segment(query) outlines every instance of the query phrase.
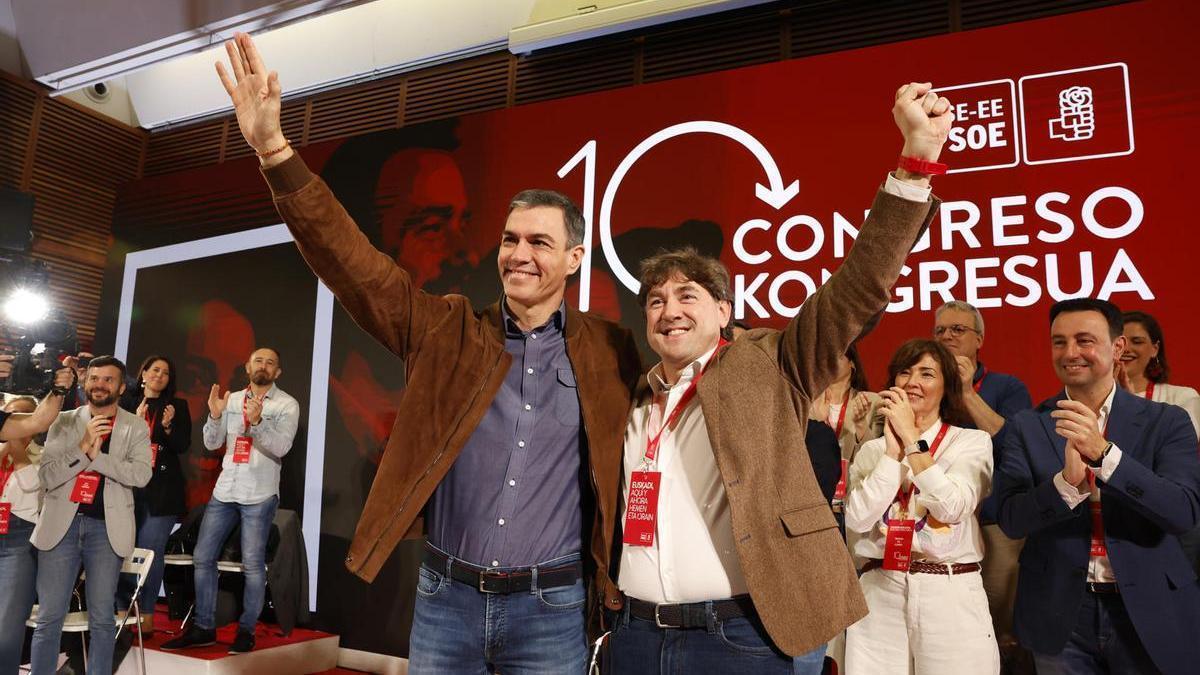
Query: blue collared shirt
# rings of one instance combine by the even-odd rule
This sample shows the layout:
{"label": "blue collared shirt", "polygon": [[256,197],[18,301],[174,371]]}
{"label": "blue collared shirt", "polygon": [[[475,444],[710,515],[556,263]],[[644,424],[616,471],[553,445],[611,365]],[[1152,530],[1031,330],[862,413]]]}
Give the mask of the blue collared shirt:
{"label": "blue collared shirt", "polygon": [[427,518],[430,543],[448,554],[481,567],[530,566],[580,552],[582,544],[581,482],[588,480],[582,452],[582,424],[574,372],[567,355],[564,329],[566,318],[565,304],[543,325],[528,332],[521,331],[502,302],[506,351],[514,357],[499,392],[428,503]]}

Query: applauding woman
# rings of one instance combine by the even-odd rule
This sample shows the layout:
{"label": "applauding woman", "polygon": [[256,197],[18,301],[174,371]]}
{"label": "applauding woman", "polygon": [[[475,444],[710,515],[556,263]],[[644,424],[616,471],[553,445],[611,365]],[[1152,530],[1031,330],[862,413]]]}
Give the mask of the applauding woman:
{"label": "applauding woman", "polygon": [[[179,456],[187,451],[191,436],[191,417],[186,401],[176,397],[175,366],[171,360],[163,356],[154,355],[145,359],[140,367],[136,386],[129,389],[121,406],[144,419],[149,429],[151,444],[152,477],[149,483],[135,492],[135,508],[137,525],[136,546],[155,551],[153,563],[138,600],[143,622],[143,633],[152,632],[154,610],[164,570],[164,556],[167,540],[177,520],[186,513],[184,481]],[[123,589],[123,596],[133,589]]]}
{"label": "applauding woman", "polygon": [[889,364],[888,381],[894,386],[882,392],[879,410],[885,418],[884,435],[863,444],[851,465],[845,511],[846,528],[864,535],[854,544],[856,554],[868,559],[860,579],[870,614],[847,630],[846,667],[847,673],[999,673],[999,655],[979,569],[984,550],[975,510],[991,488],[992,444],[987,432],[959,427],[967,421],[956,360],[940,343],[917,338],[900,346]]}

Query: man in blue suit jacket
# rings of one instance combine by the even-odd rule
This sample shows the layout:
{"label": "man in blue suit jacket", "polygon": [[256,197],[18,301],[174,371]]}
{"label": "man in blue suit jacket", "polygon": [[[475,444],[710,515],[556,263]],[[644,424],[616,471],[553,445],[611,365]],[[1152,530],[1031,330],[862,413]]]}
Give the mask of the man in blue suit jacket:
{"label": "man in blue suit jacket", "polygon": [[1109,302],[1077,298],[1057,303],[1050,309],[1052,360],[1065,391],[1032,411],[1021,412],[1010,421],[1005,452],[995,479],[1000,525],[1009,538],[1027,537],[1020,564],[1014,626],[1019,641],[1035,653],[1039,674],[1193,672],[1200,668],[1200,587],[1176,536],[1191,529],[1200,518],[1200,462],[1195,431],[1183,409],[1135,397],[1116,385],[1112,370],[1124,347],[1120,311]]}

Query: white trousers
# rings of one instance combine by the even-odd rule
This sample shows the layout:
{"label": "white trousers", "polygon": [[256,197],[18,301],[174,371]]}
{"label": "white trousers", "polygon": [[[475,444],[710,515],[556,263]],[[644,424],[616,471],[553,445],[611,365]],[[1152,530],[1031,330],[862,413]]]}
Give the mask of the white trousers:
{"label": "white trousers", "polygon": [[870,613],[847,630],[845,672],[849,675],[995,675],[1000,672],[999,653],[980,573],[974,572],[960,575],[912,574],[874,569],[861,576],[860,582]]}

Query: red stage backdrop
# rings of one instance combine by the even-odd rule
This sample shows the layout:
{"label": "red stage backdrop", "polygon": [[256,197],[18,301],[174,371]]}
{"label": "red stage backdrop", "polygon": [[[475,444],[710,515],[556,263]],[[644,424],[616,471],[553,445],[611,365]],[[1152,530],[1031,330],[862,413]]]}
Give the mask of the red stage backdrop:
{"label": "red stage backdrop", "polygon": [[[1196,187],[1197,123],[1200,118],[1200,47],[1194,36],[1200,9],[1194,2],[1139,2],[1061,17],[689,78],[476,115],[309,147],[302,154],[325,177],[369,236],[434,292],[466,292],[480,307],[500,297],[494,255],[510,196],[533,185],[563,190],[578,200],[589,219],[590,267],[572,284],[569,301],[644,331],[634,294],[637,261],[661,247],[690,243],[720,256],[734,274],[735,315],[758,325],[781,326],[843,260],[877,188],[894,165],[902,142],[889,113],[897,85],[927,79],[954,102],[958,120],[944,157],[953,172],[934,181],[941,211],[897,282],[889,312],[861,347],[873,386],[880,387],[887,358],[900,341],[931,334],[932,309],[953,298],[981,307],[987,326],[983,358],[992,369],[1019,375],[1037,402],[1058,388],[1049,359],[1047,308],[1054,300],[1087,294],[1157,315],[1171,344],[1173,382],[1200,384],[1200,366],[1185,348],[1200,328],[1192,297],[1192,260],[1199,240],[1187,204]],[[342,633],[344,646],[404,654],[417,548],[404,546],[370,589],[347,575],[340,564],[390,424],[403,368],[338,312],[329,321],[329,391],[324,448],[309,440],[308,457],[326,452],[323,475],[305,475],[305,494],[315,485],[323,496],[317,610],[318,625]],[[122,201],[267,195],[252,159],[134,183]],[[110,280],[119,280],[125,251],[147,248],[152,240],[134,223],[118,223]],[[310,288],[311,276],[299,271],[293,278],[256,277],[256,283]],[[138,286],[132,315],[172,289]],[[311,299],[290,307],[298,326],[313,321]],[[289,375],[303,377],[306,353],[288,353]],[[119,305],[120,285],[107,284],[106,307]],[[130,343],[152,349],[153,336],[134,335]]]}

